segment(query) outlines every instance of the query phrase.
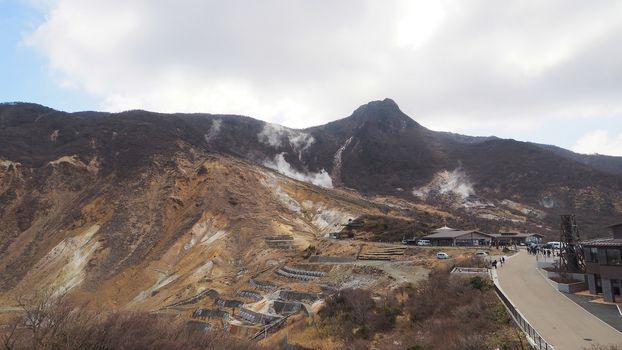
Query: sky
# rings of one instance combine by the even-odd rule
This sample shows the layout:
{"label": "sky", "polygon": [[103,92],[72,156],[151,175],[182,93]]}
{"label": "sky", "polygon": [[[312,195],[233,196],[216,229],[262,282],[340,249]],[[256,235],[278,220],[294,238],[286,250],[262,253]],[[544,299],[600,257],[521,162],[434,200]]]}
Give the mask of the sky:
{"label": "sky", "polygon": [[489,135],[561,146],[582,153],[622,155],[622,1],[546,0],[497,1],[471,0],[424,1],[416,0],[266,0],[262,1],[116,0],[0,0],[0,102],[22,101],[38,103],[66,111],[94,110],[115,111],[142,109],[163,112],[196,112],[241,114],[295,128],[317,125],[350,115],[357,106],[376,99],[393,98],[405,113],[429,129],[485,136]]}

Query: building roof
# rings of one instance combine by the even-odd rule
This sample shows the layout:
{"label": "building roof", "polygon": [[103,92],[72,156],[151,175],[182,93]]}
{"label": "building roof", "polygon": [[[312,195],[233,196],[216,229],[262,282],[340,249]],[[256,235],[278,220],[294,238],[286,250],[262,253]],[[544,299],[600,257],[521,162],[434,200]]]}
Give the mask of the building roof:
{"label": "building roof", "polygon": [[500,237],[507,238],[525,238],[534,236],[545,237],[541,234],[535,233],[493,233],[495,234],[488,234],[496,238],[502,238]]}
{"label": "building roof", "polygon": [[584,246],[608,247],[622,247],[622,239],[616,238],[596,238],[598,239],[594,239],[583,241],[581,244]]}
{"label": "building roof", "polygon": [[453,239],[464,235],[471,234],[478,234],[491,237],[490,234],[485,233],[475,230],[464,231],[447,228],[441,228],[434,231],[434,233],[421,238],[428,239]]}
{"label": "building roof", "polygon": [[612,225],[606,227],[608,228],[613,228],[615,227],[622,226],[622,222],[618,223]]}

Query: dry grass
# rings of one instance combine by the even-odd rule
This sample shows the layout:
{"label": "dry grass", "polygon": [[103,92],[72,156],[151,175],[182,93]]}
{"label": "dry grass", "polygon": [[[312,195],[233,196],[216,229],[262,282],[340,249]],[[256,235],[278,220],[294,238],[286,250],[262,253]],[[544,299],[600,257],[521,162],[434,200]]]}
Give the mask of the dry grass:
{"label": "dry grass", "polygon": [[480,349],[527,350],[528,346],[524,336],[512,323],[504,308],[495,295],[488,280],[481,277],[467,278],[451,278],[447,269],[438,269],[431,273],[429,279],[415,285],[376,295],[366,290],[356,289],[343,290],[327,300],[325,307],[313,321],[302,322],[289,329],[289,333],[296,343],[307,344],[311,343],[315,334],[315,343],[319,340],[330,342],[334,345],[325,349],[334,349],[338,343],[342,343],[341,349],[418,349],[422,350],[437,349],[457,350]]}
{"label": "dry grass", "polygon": [[21,298],[18,303],[24,311],[0,331],[0,349],[11,350],[31,349],[40,350],[62,349],[67,350],[122,350],[161,349],[165,350],[184,349],[240,349],[261,349],[258,345],[247,341],[233,338],[223,332],[198,330],[187,326],[184,321],[171,319],[147,313],[124,313],[118,312],[102,315],[88,311],[85,307],[71,303],[66,298],[45,293],[26,298]]}

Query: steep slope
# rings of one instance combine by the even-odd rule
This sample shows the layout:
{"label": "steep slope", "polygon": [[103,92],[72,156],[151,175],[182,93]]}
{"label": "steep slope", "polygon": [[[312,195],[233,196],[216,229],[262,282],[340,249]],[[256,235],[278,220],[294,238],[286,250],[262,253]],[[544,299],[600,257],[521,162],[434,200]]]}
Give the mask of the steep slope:
{"label": "steep slope", "polygon": [[[304,180],[315,177],[301,160],[302,155],[315,140],[307,133],[241,116],[200,114],[162,114],[136,110],[116,114],[93,112],[65,113],[35,104],[0,104],[0,158],[15,161],[29,167],[38,167],[66,155],[75,155],[83,161],[92,160],[94,155],[98,155],[97,161],[104,174],[116,173],[130,175],[133,170],[147,164],[153,155],[167,154],[178,149],[178,143],[183,142],[205,151],[232,155],[274,168],[291,176]],[[324,187],[331,187],[330,178],[325,179]]]}
{"label": "steep slope", "polygon": [[[403,113],[393,100],[372,101],[356,109],[351,116],[324,125],[303,130],[295,130],[241,116],[198,114],[162,114],[135,110],[116,114],[91,112],[65,113],[32,104],[0,104],[0,159],[7,162],[17,162],[29,169],[37,169],[61,158],[79,164],[88,172],[95,172],[97,180],[109,184],[111,177],[134,178],[155,161],[158,166],[175,165],[170,156],[181,149],[182,144],[204,154],[226,154],[271,168],[292,178],[329,188],[348,188],[369,196],[396,196],[408,201],[428,204],[458,216],[497,221],[501,227],[522,229],[542,224],[556,232],[558,213],[576,212],[589,235],[596,234],[606,225],[622,219],[622,176],[615,173],[616,163],[589,162],[576,159],[563,152],[529,143],[486,137],[472,137],[428,130]],[[21,214],[23,227],[38,209],[26,209]],[[70,183],[57,186],[85,187],[84,179],[75,179]],[[7,189],[0,196],[10,198],[17,189],[6,183]],[[530,217],[526,221],[515,215]]]}
{"label": "steep slope", "polygon": [[557,227],[558,213],[577,212],[589,235],[622,218],[622,176],[603,170],[603,166],[593,166],[534,144],[490,137],[478,138],[431,131],[418,124],[403,113],[391,99],[372,102],[357,109],[350,117],[307,130],[318,141],[309,148],[305,161],[316,169],[331,169],[334,181],[369,194],[389,194],[410,199],[421,199],[431,203],[463,208],[479,217],[493,218],[481,210],[487,207],[497,206],[513,211],[531,212],[536,217],[544,218],[547,225],[552,228]]}
{"label": "steep slope", "polygon": [[[164,114],[136,111],[114,114],[93,112],[65,113],[34,104],[0,104],[0,304],[11,305],[17,295],[50,287],[56,293],[70,291],[75,297],[98,302],[107,307],[155,310],[214,292],[229,298],[249,284],[254,276],[274,276],[287,263],[304,261],[304,257],[319,248],[338,251],[355,247],[329,244],[321,238],[352,220],[357,223],[357,239],[398,240],[405,234],[423,233],[443,224],[487,230],[535,230],[556,236],[558,213],[576,212],[585,234],[595,234],[605,225],[622,219],[622,177],[574,160],[533,144],[493,138],[478,138],[430,131],[404,114],[392,100],[382,100],[359,107],[350,117],[306,130],[294,130],[245,117],[202,114]],[[292,249],[280,250],[267,243],[273,237],[291,237]],[[302,285],[283,281],[285,287],[296,289]]]}
{"label": "steep slope", "polygon": [[[97,300],[115,307],[159,308],[196,295],[205,290],[213,289],[222,294],[230,294],[253,274],[270,267],[292,254],[299,254],[321,237],[362,214],[380,214],[382,207],[353,195],[335,193],[286,178],[271,171],[230,157],[202,154],[186,145],[180,145],[181,150],[165,157],[157,155],[148,166],[133,170],[132,176],[101,175],[101,169],[89,167],[75,157],[63,157],[38,168],[29,168],[14,162],[4,162],[0,170],[4,199],[1,206],[3,222],[0,232],[0,299],[10,303],[14,297],[36,289],[52,288],[56,293],[69,291],[88,300]],[[264,238],[278,235],[292,235],[296,250],[289,252],[266,249]]]}
{"label": "steep slope", "polygon": [[613,174],[622,175],[622,157],[616,156],[611,156],[596,154],[583,154],[577,153],[555,146],[550,145],[536,144],[536,145],[552,152],[565,158],[579,162],[601,171]]}
{"label": "steep slope", "polygon": [[453,156],[462,160],[465,171],[475,183],[475,191],[483,197],[500,200],[508,200],[532,206],[549,214],[546,222],[554,228],[559,214],[576,213],[588,235],[599,231],[607,224],[619,220],[622,214],[622,176],[611,175],[577,162],[558,156],[529,143],[524,143],[511,140],[494,140],[469,146],[457,151]]}
{"label": "steep slope", "polygon": [[310,148],[303,159],[313,169],[331,169],[333,174],[340,174],[341,177],[332,179],[350,188],[369,193],[396,193],[396,188],[408,189],[418,185],[422,185],[432,177],[435,172],[443,168],[446,163],[444,144],[437,140],[432,133],[404,114],[392,100],[387,99],[382,101],[376,101],[360,107],[349,117],[318,127],[307,129],[316,141]]}

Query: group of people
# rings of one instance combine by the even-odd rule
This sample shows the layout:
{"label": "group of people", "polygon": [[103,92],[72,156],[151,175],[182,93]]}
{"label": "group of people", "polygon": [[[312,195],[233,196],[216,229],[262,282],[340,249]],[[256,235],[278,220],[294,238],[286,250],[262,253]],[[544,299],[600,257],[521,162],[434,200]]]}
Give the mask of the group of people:
{"label": "group of people", "polygon": [[546,257],[556,256],[555,255],[554,251],[551,249],[546,249],[536,246],[529,246],[531,247],[527,247],[527,250],[530,255],[536,255],[541,254]]}
{"label": "group of people", "polygon": [[496,259],[491,262],[491,266],[496,270],[498,265],[503,266],[503,265],[505,262],[505,257],[501,257],[498,262],[497,259]]}

